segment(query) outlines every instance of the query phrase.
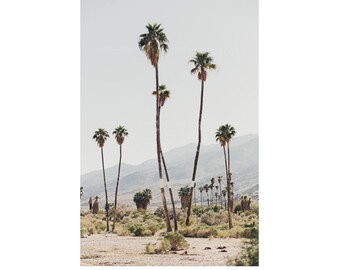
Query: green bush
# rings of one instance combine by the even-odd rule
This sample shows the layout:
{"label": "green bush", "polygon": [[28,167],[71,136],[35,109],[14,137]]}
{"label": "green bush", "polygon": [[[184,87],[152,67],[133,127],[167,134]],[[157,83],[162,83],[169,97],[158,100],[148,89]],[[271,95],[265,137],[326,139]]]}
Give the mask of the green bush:
{"label": "green bush", "polygon": [[149,254],[154,254],[155,252],[155,245],[151,243],[148,243],[146,246],[146,253]]}
{"label": "green bush", "polygon": [[201,216],[201,222],[206,224],[210,226],[213,225],[215,225],[216,214],[213,212],[210,211],[205,213]]}
{"label": "green bush", "polygon": [[170,241],[167,239],[163,239],[162,243],[161,241],[160,247],[157,249],[157,253],[165,252],[169,250],[170,250],[171,246]]}
{"label": "green bush", "polygon": [[196,216],[201,217],[202,215],[205,211],[206,210],[202,207],[194,207],[193,210],[193,212]]}
{"label": "green bush", "polygon": [[164,239],[169,241],[171,249],[172,250],[184,249],[188,247],[189,246],[182,234],[181,234],[177,232],[168,232],[164,237]]}
{"label": "green bush", "polygon": [[257,215],[255,216],[259,216],[259,204],[257,203],[253,203],[251,206],[251,211],[255,214]]}
{"label": "green bush", "polygon": [[[128,217],[124,217],[119,224],[121,226],[119,229],[120,233],[126,234],[125,231],[128,231],[131,235],[138,236],[149,236],[153,235],[158,231],[162,229],[166,226],[165,222],[160,218],[147,211],[133,211]],[[117,233],[118,235],[118,230],[115,230]]]}
{"label": "green bush", "polygon": [[254,227],[252,228],[246,228],[242,234],[242,237],[253,239],[258,239],[258,233],[259,235],[258,228]]}
{"label": "green bush", "polygon": [[236,213],[241,212],[242,208],[241,210],[241,206],[242,205],[238,204],[234,207],[234,213]]}
{"label": "green bush", "polygon": [[179,231],[183,236],[188,237],[207,238],[212,237],[216,237],[218,234],[219,233],[217,228],[209,226],[208,226],[205,224],[199,224],[201,225],[197,225],[185,227],[181,227]]}
{"label": "green bush", "polygon": [[243,246],[241,255],[233,259],[227,261],[227,265],[244,266],[258,266],[259,264],[259,244],[257,239],[254,239],[248,242]]}
{"label": "green bush", "polygon": [[198,229],[196,233],[196,237],[201,238],[205,238],[216,237],[218,233],[217,229],[212,227],[208,227],[204,228],[204,226],[202,229],[202,227]]}

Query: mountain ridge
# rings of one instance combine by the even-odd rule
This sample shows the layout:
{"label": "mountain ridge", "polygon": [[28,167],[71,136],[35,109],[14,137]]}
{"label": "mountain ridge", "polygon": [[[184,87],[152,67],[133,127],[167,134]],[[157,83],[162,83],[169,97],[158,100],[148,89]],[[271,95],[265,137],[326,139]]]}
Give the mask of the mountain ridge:
{"label": "mountain ridge", "polygon": [[[249,134],[242,136],[233,138],[230,145],[231,157],[231,170],[233,174],[235,193],[245,194],[249,191],[258,191],[258,134]],[[133,196],[135,192],[147,188],[151,188],[153,195],[152,204],[157,204],[161,201],[156,159],[149,159],[137,165],[131,165],[126,163],[122,163],[119,190],[119,202],[124,204],[133,205]],[[193,166],[193,161],[196,148],[196,143],[190,143],[183,146],[174,148],[164,153],[176,203],[180,202],[177,193],[178,189],[182,186],[190,184]],[[197,187],[209,182],[212,177],[225,174],[223,151],[220,145],[218,143],[207,145],[201,145],[200,157],[196,177]],[[81,184],[84,188],[85,193],[81,204],[85,206],[89,196],[99,196],[103,205],[104,202],[104,191],[102,174],[102,170],[96,170],[91,172],[81,175]],[[112,202],[116,181],[118,164],[105,169],[109,201]],[[196,195],[199,199],[199,193],[197,189]],[[226,182],[224,176],[223,181]],[[168,198],[167,203],[170,203]]]}

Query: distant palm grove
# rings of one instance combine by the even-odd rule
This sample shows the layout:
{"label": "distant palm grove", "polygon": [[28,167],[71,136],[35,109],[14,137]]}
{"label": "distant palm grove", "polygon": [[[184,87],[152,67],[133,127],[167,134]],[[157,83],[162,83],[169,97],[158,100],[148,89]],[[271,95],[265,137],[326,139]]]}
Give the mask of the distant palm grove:
{"label": "distant palm grove", "polygon": [[[230,144],[236,133],[235,129],[231,124],[223,123],[217,127],[215,134],[211,134],[221,146],[221,154],[224,158],[224,162],[221,166],[226,174],[222,176],[211,176],[210,182],[199,187],[196,186],[196,178],[199,161],[202,138],[202,129],[201,125],[204,114],[204,98],[205,84],[208,78],[208,72],[216,70],[217,67],[212,56],[206,51],[195,53],[189,62],[188,74],[196,75],[200,85],[198,94],[200,98],[197,127],[197,146],[193,162],[191,181],[183,183],[178,195],[181,200],[181,208],[186,210],[185,222],[180,224],[176,212],[175,201],[166,161],[162,148],[161,137],[161,110],[171,96],[171,92],[159,77],[159,64],[161,53],[165,54],[169,51],[168,39],[160,23],[146,24],[146,32],[139,36],[138,47],[146,56],[154,70],[154,74],[149,74],[155,79],[152,94],[155,99],[155,129],[156,139],[155,146],[157,157],[157,166],[155,170],[158,176],[161,199],[162,204],[158,206],[162,212],[161,216],[165,222],[167,232],[178,231],[180,226],[189,226],[191,217],[197,210],[196,192],[200,195],[198,202],[201,208],[208,207],[219,207],[228,217],[226,224],[229,229],[233,228],[234,200],[231,160]],[[119,201],[119,184],[123,155],[123,146],[129,133],[124,126],[120,125],[113,128],[111,133],[119,147],[118,164],[118,171],[116,179],[107,179],[105,173],[104,150],[105,143],[110,137],[109,132],[103,128],[99,128],[94,132],[93,137],[100,150],[105,198],[105,213],[106,231],[115,231]],[[145,187],[145,190],[137,192],[132,199],[135,203],[138,211],[146,210],[152,198],[150,187]],[[111,204],[108,196],[107,181],[115,181],[114,199]],[[250,199],[242,198],[242,210],[249,209]],[[151,85],[145,85],[145,95],[150,94]],[[90,211],[92,206],[92,197],[89,202]],[[169,191],[169,199],[166,195],[166,187]],[[81,187],[81,198],[85,192]],[[195,207],[191,207],[194,201]],[[171,209],[167,208],[171,205]]]}

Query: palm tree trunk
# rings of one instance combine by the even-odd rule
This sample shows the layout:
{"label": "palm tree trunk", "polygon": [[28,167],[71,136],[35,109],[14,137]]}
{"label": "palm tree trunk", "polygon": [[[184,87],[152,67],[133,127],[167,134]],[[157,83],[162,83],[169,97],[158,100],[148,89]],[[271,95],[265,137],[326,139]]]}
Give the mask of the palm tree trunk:
{"label": "palm tree trunk", "polygon": [[201,200],[201,207],[203,207],[202,202],[202,192],[200,192]]}
{"label": "palm tree trunk", "polygon": [[113,224],[112,231],[113,232],[115,228],[116,217],[117,203],[118,190],[120,174],[121,167],[122,153],[122,146],[120,143],[120,154],[118,170],[117,180],[115,193],[114,210]]}
{"label": "palm tree trunk", "polygon": [[160,136],[160,121],[159,116],[160,112],[159,95],[159,89],[158,68],[158,64],[155,65],[156,85],[156,134],[157,154],[158,169],[159,175],[160,183],[162,199],[164,211],[167,227],[167,232],[171,232],[172,231],[168,212],[165,194],[163,181],[162,174],[161,160],[160,153],[161,149]]}
{"label": "palm tree trunk", "polygon": [[105,196],[106,202],[105,207],[106,215],[107,231],[109,231],[109,227],[108,212],[109,208],[108,210],[108,199],[107,190],[105,174],[104,158],[103,155],[103,147],[101,147],[101,154],[102,162],[103,176],[104,182]]}
{"label": "palm tree trunk", "polygon": [[196,184],[194,187],[194,195],[195,209],[197,207],[196,202]]}
{"label": "palm tree trunk", "polygon": [[209,196],[208,192],[206,192],[207,196],[207,200],[208,206],[209,208]]}
{"label": "palm tree trunk", "polygon": [[[194,164],[192,179],[192,186],[193,184],[194,185],[196,174],[197,166],[199,157],[201,141],[201,124],[203,107],[204,87],[204,81],[202,77],[201,82],[201,94],[200,107],[198,125],[198,143],[195,157]],[[188,208],[187,213],[186,223],[187,227],[189,225],[191,210],[192,196],[193,186],[191,188],[190,195],[190,199]]]}
{"label": "palm tree trunk", "polygon": [[[230,152],[229,141],[227,141],[228,158],[228,172],[229,182],[231,186],[231,178],[230,167],[231,169],[230,160]],[[230,201],[231,212],[233,212],[233,207],[234,203],[233,200],[233,196],[231,196]]]}
{"label": "palm tree trunk", "polygon": [[222,181],[219,182],[220,192],[221,206],[222,208],[222,199],[223,201],[222,195],[221,182]]}
{"label": "palm tree trunk", "polygon": [[[171,201],[173,210],[174,224],[174,231],[177,231],[178,229],[177,222],[177,218],[175,206],[173,195],[172,189],[170,186],[169,188],[170,197]],[[167,169],[165,161],[162,150],[161,148],[161,154],[163,165],[167,180],[168,183],[170,183],[170,179],[169,178]]]}
{"label": "palm tree trunk", "polygon": [[227,193],[228,209],[228,218],[229,228],[230,230],[233,226],[232,225],[231,211],[230,202],[231,202],[230,197],[230,180],[228,176],[228,170],[227,159],[226,155],[225,146],[223,145],[224,156],[225,162],[226,171],[227,183]]}

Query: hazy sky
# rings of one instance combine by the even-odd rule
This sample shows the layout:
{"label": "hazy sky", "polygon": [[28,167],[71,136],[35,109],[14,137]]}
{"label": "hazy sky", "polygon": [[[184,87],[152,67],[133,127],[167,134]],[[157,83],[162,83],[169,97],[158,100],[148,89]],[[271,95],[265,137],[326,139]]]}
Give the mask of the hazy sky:
{"label": "hazy sky", "polygon": [[[128,129],[129,135],[123,146],[123,163],[138,164],[148,159],[156,157],[155,130],[155,98],[151,94],[155,87],[155,72],[145,54],[138,49],[139,35],[146,32],[145,24],[154,22],[161,23],[169,40],[169,52],[160,56],[159,67],[160,84],[166,84],[171,91],[171,98],[162,109],[161,122],[161,136],[163,151],[197,141],[198,116],[200,93],[200,83],[195,75],[190,74],[191,65],[187,62],[199,51],[210,51],[219,69],[209,73],[205,86],[205,90],[202,125],[202,144],[215,144],[215,131],[220,125],[228,123],[235,127],[238,136],[258,132],[258,0],[223,0],[219,1],[179,0],[166,1],[160,0],[138,0],[134,1],[120,0],[81,0],[81,172],[84,173],[101,168],[100,151],[92,137],[95,130],[105,127],[111,135],[115,127],[122,124]],[[112,136],[105,145],[104,151],[106,168],[118,163],[119,148]]]}

